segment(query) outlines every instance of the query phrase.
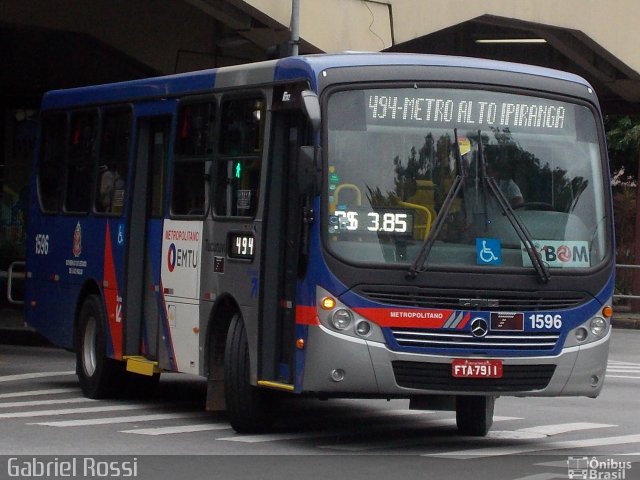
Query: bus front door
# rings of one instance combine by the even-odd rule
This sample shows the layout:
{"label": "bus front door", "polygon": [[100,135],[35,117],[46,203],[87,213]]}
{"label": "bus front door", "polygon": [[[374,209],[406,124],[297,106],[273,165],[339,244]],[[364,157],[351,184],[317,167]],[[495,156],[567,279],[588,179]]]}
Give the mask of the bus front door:
{"label": "bus front door", "polygon": [[158,369],[153,368],[155,361],[162,368],[171,368],[171,346],[165,343],[166,337],[164,333],[166,317],[164,313],[161,277],[163,223],[166,183],[166,168],[169,149],[169,135],[172,116],[158,116],[138,118],[135,138],[137,139],[128,229],[127,269],[125,295],[124,354],[130,357],[137,357],[133,365],[129,361],[127,368],[136,371],[136,361],[140,364],[138,373],[149,373]]}

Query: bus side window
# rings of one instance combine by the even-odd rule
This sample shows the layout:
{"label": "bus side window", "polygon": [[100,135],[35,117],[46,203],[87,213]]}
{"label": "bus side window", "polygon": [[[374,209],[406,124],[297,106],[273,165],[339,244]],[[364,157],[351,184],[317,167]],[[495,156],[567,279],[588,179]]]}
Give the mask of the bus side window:
{"label": "bus side window", "polygon": [[65,202],[65,212],[88,213],[92,188],[88,188],[93,182],[96,160],[97,112],[91,111],[89,112],[80,112],[72,114],[70,135],[68,139]]}
{"label": "bus side window", "polygon": [[40,158],[37,171],[37,178],[38,194],[41,207],[44,212],[57,213],[59,209],[63,185],[60,173],[63,169],[65,152],[65,144],[67,128],[67,118],[66,114],[55,114],[44,117],[42,123],[42,128]]}
{"label": "bus side window", "polygon": [[207,210],[206,191],[206,175],[207,161],[210,161],[214,150],[215,136],[215,122],[216,104],[210,100],[205,102],[195,103],[186,103],[180,106],[178,117],[178,124],[175,145],[175,156],[173,168],[171,210],[172,215],[203,216]]}
{"label": "bus side window", "polygon": [[235,216],[250,217],[255,216],[258,204],[258,191],[260,180],[260,170],[264,131],[265,109],[265,103],[263,98],[244,98],[228,99],[223,102],[219,154],[216,160],[214,173],[215,183],[215,191],[214,204],[216,214],[222,216]]}
{"label": "bus side window", "polygon": [[105,112],[101,135],[101,139],[98,178],[96,186],[95,205],[95,212],[121,214],[124,206],[131,135],[132,116],[130,110]]}

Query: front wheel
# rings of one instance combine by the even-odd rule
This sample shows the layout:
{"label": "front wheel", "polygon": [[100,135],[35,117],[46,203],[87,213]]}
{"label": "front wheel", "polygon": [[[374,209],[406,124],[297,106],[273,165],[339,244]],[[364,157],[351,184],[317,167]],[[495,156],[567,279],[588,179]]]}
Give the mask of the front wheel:
{"label": "front wheel", "polygon": [[96,295],[90,295],[85,300],[81,307],[78,326],[78,334],[76,348],[76,368],[82,392],[86,397],[96,399],[110,396],[116,392],[119,386],[123,384],[125,374],[124,365],[106,356],[107,341],[105,324],[106,318],[100,297]]}
{"label": "front wheel", "polygon": [[253,433],[268,430],[271,425],[272,420],[269,407],[268,392],[255,387],[250,384],[250,369],[249,348],[246,331],[242,317],[238,313],[233,317],[229,327],[224,356],[224,378],[225,400],[229,422],[234,430],[239,433]]}
{"label": "front wheel", "polygon": [[494,412],[495,396],[461,396],[456,396],[456,422],[459,434],[463,435],[478,436],[482,437],[486,436],[492,425]]}

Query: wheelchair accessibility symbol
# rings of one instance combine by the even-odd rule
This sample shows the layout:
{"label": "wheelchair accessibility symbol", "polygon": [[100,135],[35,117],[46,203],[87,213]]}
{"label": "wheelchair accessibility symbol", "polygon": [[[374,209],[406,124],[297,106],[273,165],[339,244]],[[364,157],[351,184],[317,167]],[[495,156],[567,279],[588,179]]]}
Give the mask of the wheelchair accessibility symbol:
{"label": "wheelchair accessibility symbol", "polygon": [[476,257],[478,265],[498,265],[502,264],[501,245],[499,239],[485,238],[476,238]]}

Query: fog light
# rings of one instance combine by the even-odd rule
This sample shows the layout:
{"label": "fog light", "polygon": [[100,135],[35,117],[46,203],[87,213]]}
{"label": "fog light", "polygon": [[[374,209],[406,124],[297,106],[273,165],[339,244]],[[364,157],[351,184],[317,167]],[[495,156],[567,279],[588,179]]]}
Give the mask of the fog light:
{"label": "fog light", "polygon": [[353,319],[351,312],[345,309],[337,309],[331,317],[331,323],[335,329],[339,330],[343,330],[347,329],[350,325]]}
{"label": "fog light", "polygon": [[593,375],[590,380],[591,384],[592,387],[596,387],[598,385],[599,381],[599,377],[595,375]]}
{"label": "fog light", "polygon": [[607,327],[607,324],[604,318],[600,317],[594,317],[590,323],[590,329],[592,334],[597,336],[601,336],[605,331]]}
{"label": "fog light", "polygon": [[345,376],[345,371],[341,369],[335,369],[331,371],[330,375],[331,379],[335,382],[340,382],[344,380]]}
{"label": "fog light", "polygon": [[371,326],[369,322],[365,321],[361,321],[356,324],[356,326],[355,330],[358,335],[365,337],[369,334],[371,330]]}
{"label": "fog light", "polygon": [[576,329],[575,334],[577,340],[581,342],[587,339],[588,333],[587,329],[583,327],[579,327],[581,328]]}

